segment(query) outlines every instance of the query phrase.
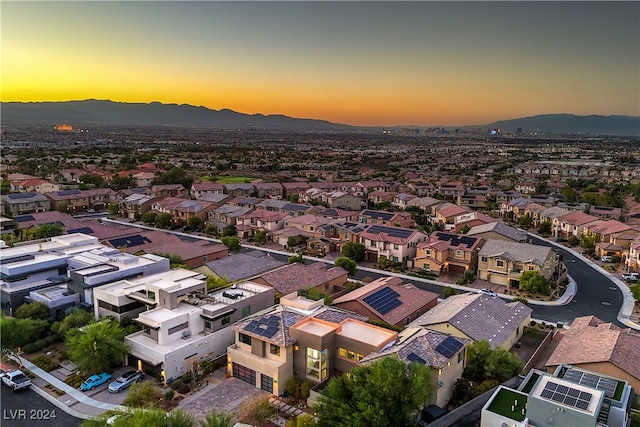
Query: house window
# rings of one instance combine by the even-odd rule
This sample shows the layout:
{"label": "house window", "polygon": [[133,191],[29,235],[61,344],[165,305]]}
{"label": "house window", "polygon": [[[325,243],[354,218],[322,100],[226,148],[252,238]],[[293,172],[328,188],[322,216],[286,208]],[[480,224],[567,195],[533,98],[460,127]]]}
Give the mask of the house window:
{"label": "house window", "polygon": [[147,293],[147,297],[152,300],[155,301],[155,292],[148,290]]}
{"label": "house window", "polygon": [[370,245],[372,247],[376,247],[376,242],[372,241]]}
{"label": "house window", "polygon": [[399,246],[396,244],[394,244],[394,248],[395,250],[399,249]]}
{"label": "house window", "polygon": [[530,271],[534,271],[535,269],[535,267],[533,266],[528,266],[528,270]]}
{"label": "house window", "polygon": [[424,270],[430,270],[430,264],[426,263],[425,263],[423,267]]}
{"label": "house window", "polygon": [[345,233],[344,238],[346,239],[344,240],[349,240],[350,236],[349,233]]}
{"label": "house window", "polygon": [[231,320],[230,319],[231,316],[229,315],[227,315],[222,318],[221,323],[223,325],[229,324]]}
{"label": "house window", "polygon": [[168,334],[170,335],[180,331],[187,328],[188,326],[188,322],[185,322],[183,323],[168,329]]}
{"label": "house window", "polygon": [[461,363],[463,361],[464,357],[464,350],[458,353],[458,363]]}
{"label": "house window", "polygon": [[242,310],[242,318],[243,318],[249,315],[251,312],[250,306],[244,306]]}
{"label": "house window", "polygon": [[427,256],[431,256],[431,250],[426,250],[426,254]]}
{"label": "house window", "polygon": [[504,261],[502,260],[496,260],[496,263],[497,267],[504,267]]}
{"label": "house window", "polygon": [[481,262],[485,262],[484,263],[488,262],[488,258],[486,256],[482,256],[481,258]]}
{"label": "house window", "polygon": [[251,337],[245,334],[241,333],[239,333],[239,341],[244,344],[251,345]]}
{"label": "house window", "polygon": [[396,263],[398,262],[398,257],[396,256],[393,257],[393,262],[397,262]]}
{"label": "house window", "polygon": [[328,350],[324,349],[320,351],[312,348],[307,348],[306,361],[306,375],[318,381],[323,381],[327,376],[327,351]]}
{"label": "house window", "polygon": [[280,346],[274,344],[270,344],[270,353],[276,356],[280,356]]}
{"label": "house window", "polygon": [[456,256],[460,257],[461,255],[462,257],[462,251],[460,250],[456,250]]}
{"label": "house window", "polygon": [[143,333],[146,335],[150,335],[151,333],[151,328],[147,326],[146,325],[143,329]]}
{"label": "house window", "polygon": [[343,348],[339,348],[338,354],[339,352],[339,357],[346,358],[347,356],[347,350]]}
{"label": "house window", "polygon": [[207,320],[204,321],[204,326],[206,330],[212,330],[212,325],[211,321]]}

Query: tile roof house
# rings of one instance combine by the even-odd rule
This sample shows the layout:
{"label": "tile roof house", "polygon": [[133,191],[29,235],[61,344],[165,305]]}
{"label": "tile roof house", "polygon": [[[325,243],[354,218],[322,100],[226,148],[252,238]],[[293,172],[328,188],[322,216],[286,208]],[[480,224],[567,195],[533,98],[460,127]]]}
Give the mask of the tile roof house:
{"label": "tile roof house", "polygon": [[367,200],[374,205],[386,202],[392,202],[396,194],[396,193],[377,190],[371,192],[367,194]]}
{"label": "tile roof house", "polygon": [[558,217],[554,218],[552,224],[552,233],[556,238],[559,237],[568,238],[570,235],[578,238],[582,235],[585,228],[600,220],[596,217],[578,211],[574,211]]}
{"label": "tile roof house", "polygon": [[418,197],[414,195],[406,193],[399,193],[397,194],[396,194],[391,202],[391,206],[395,206],[401,209],[404,209],[409,206],[409,202],[414,199]]}
{"label": "tile roof house", "polygon": [[33,193],[27,193],[7,194],[1,196],[2,203],[5,212],[11,213],[14,216],[29,213],[49,211],[51,208],[51,204],[50,199],[39,193],[31,192]]}
{"label": "tile roof house", "polygon": [[83,211],[89,208],[105,208],[109,203],[118,202],[118,194],[107,187],[102,189],[80,190],[77,189],[57,191],[45,193],[45,195],[51,202],[51,209],[56,210],[61,210],[66,209],[68,212]]}
{"label": "tile roof house", "polygon": [[485,295],[472,293],[466,293],[449,297],[411,323],[408,327],[421,327],[442,332],[453,336],[470,339],[475,341],[486,340],[493,346],[499,346],[509,350],[518,340],[531,319],[532,309],[519,302],[513,302],[505,303],[502,299]]}
{"label": "tile roof house", "polygon": [[485,241],[490,239],[497,240],[502,240],[523,243],[527,241],[527,233],[512,227],[500,221],[499,221],[489,223],[472,227],[466,234],[468,236],[472,236],[484,239]]}
{"label": "tile roof house", "polygon": [[378,224],[410,228],[415,227],[415,222],[409,212],[391,212],[379,210],[364,210],[358,214],[358,222],[369,224]]}
{"label": "tile roof house", "polygon": [[220,277],[226,277],[230,283],[251,278],[279,268],[287,265],[286,262],[276,260],[268,253],[257,250],[253,250],[248,252],[235,254],[212,261],[206,262],[204,266],[198,268],[197,270],[208,276],[213,275]]}
{"label": "tile roof house", "polygon": [[478,278],[496,284],[518,288],[520,281],[520,277],[524,271],[537,271],[544,276],[547,280],[551,280],[558,275],[561,265],[555,251],[549,247],[545,246],[513,242],[502,240],[488,239],[478,253]]}
{"label": "tile roof house", "polygon": [[140,216],[151,210],[151,206],[155,198],[154,196],[140,193],[135,193],[123,198],[119,203],[119,214],[128,218],[133,219],[137,216]]}
{"label": "tile roof house", "polygon": [[186,198],[190,198],[189,191],[181,184],[156,184],[151,187],[152,194],[157,197],[171,197]]}
{"label": "tile roof house", "polygon": [[217,208],[208,212],[207,223],[215,227],[218,233],[222,233],[225,227],[231,225],[236,225],[236,218],[237,218],[253,210],[251,207],[244,207],[227,204],[225,204]]}
{"label": "tile roof house", "polygon": [[278,295],[285,295],[302,290],[314,289],[322,293],[331,293],[335,291],[335,288],[343,285],[347,282],[348,272],[341,267],[332,267],[327,269],[327,264],[320,262],[307,265],[298,263],[290,264],[276,270],[262,274],[258,277],[254,278],[253,281],[273,287]]}
{"label": "tile roof house", "polygon": [[450,203],[442,205],[436,209],[435,214],[437,221],[442,224],[453,224],[456,217],[464,214],[469,212],[466,208]]}
{"label": "tile roof house", "polygon": [[223,184],[219,183],[211,182],[194,182],[191,187],[190,192],[191,197],[197,200],[202,199],[202,196],[210,194],[224,194],[224,189]]}
{"label": "tile roof house", "polygon": [[333,306],[352,311],[394,326],[403,327],[407,325],[421,314],[437,305],[439,295],[431,292],[422,290],[412,285],[402,283],[402,279],[395,277],[382,277],[333,300]]}
{"label": "tile roof house", "polygon": [[292,294],[281,298],[281,304],[268,311],[249,317],[231,326],[235,333],[235,343],[228,347],[227,356],[227,374],[232,376],[277,396],[284,394],[284,387],[288,380],[293,377],[316,384],[321,383],[337,373],[348,372],[356,366],[369,353],[378,351],[397,340],[397,332],[365,323],[366,317],[333,307],[327,307],[320,301],[314,301]]}
{"label": "tile roof house", "polygon": [[380,351],[372,353],[362,359],[362,363],[366,364],[380,359],[384,357],[394,356],[407,363],[414,362],[428,365],[431,369],[432,394],[428,403],[444,408],[450,400],[454,385],[461,376],[466,365],[466,348],[472,341],[467,339],[424,328],[410,328],[401,332],[396,343]]}
{"label": "tile roof house", "polygon": [[131,234],[127,236],[108,239],[104,243],[123,252],[139,255],[144,254],[173,255],[180,257],[184,263],[189,268],[195,268],[201,266],[207,262],[226,257],[228,256],[228,249],[225,245],[216,243],[206,240],[198,240],[192,241],[182,240],[179,236],[161,231],[146,231],[135,234]]}
{"label": "tile roof house", "polygon": [[562,332],[562,338],[547,361],[545,365],[551,372],[560,364],[566,364],[622,379],[628,381],[636,390],[640,389],[640,337],[640,333],[631,329],[622,329],[611,323],[604,322],[595,316],[576,317],[569,329]]}
{"label": "tile roof house", "polygon": [[364,229],[357,233],[359,243],[365,246],[365,259],[370,261],[377,262],[382,259],[405,264],[415,258],[417,243],[427,240],[427,235],[417,230],[413,229],[397,227],[391,227],[380,225],[362,225]]}
{"label": "tile roof house", "polygon": [[284,191],[282,184],[278,182],[263,182],[261,183],[255,183],[254,186],[256,190],[258,197],[265,198],[281,200],[283,199]]}
{"label": "tile roof house", "polygon": [[170,215],[175,223],[182,225],[186,225],[191,218],[196,217],[200,219],[203,224],[206,221],[209,213],[215,209],[215,205],[201,200],[194,200],[175,197],[165,197],[165,198],[154,200],[151,206],[151,210],[158,213],[166,213]]}
{"label": "tile roof house", "polygon": [[479,237],[447,233],[436,231],[431,234],[426,242],[418,243],[416,257],[413,262],[413,267],[418,269],[440,273],[448,273],[463,274],[468,270],[475,272],[477,265],[477,252],[485,242]]}
{"label": "tile roof house", "polygon": [[620,219],[622,215],[622,209],[620,208],[609,207],[599,206],[590,206],[588,213],[591,215],[601,219]]}
{"label": "tile roof house", "polygon": [[256,190],[253,184],[249,183],[232,183],[228,184],[223,184],[225,193],[236,197],[239,196],[250,196],[254,194]]}

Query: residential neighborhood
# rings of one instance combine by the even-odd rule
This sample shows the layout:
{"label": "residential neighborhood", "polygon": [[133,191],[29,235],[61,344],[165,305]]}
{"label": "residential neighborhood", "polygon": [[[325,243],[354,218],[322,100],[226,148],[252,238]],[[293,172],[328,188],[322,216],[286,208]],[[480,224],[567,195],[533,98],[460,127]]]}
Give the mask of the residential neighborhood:
{"label": "residential neighborhood", "polygon": [[[82,380],[100,373],[74,351],[74,336],[102,328],[116,328],[122,348],[102,369],[111,376],[135,372],[144,386],[156,390],[159,406],[204,417],[204,406],[240,415],[239,402],[266,396],[282,423],[305,415],[319,420],[333,381],[375,367],[389,359],[426,368],[430,393],[414,416],[416,426],[436,416],[448,421],[473,396],[484,394],[486,404],[475,411],[478,424],[551,425],[545,412],[557,401],[547,398],[550,383],[591,394],[586,410],[570,405],[558,420],[582,420],[589,425],[624,425],[633,415],[633,394],[640,386],[635,360],[640,356],[638,286],[631,273],[640,272],[640,203],[636,203],[638,169],[625,163],[626,174],[616,173],[617,161],[604,152],[599,162],[590,162],[569,142],[557,153],[558,163],[548,163],[534,144],[513,143],[527,154],[522,160],[511,155],[515,148],[473,141],[463,149],[484,153],[476,160],[464,158],[462,146],[449,145],[446,157],[438,147],[419,148],[407,137],[389,154],[375,138],[367,143],[369,162],[391,161],[379,169],[366,168],[339,150],[321,161],[285,142],[262,152],[265,163],[235,159],[229,147],[226,166],[213,170],[203,165],[209,153],[183,155],[178,152],[129,150],[138,161],[122,164],[123,155],[93,146],[97,162],[70,162],[62,149],[55,158],[60,166],[28,171],[20,148],[12,148],[4,155],[0,261],[3,328],[33,319],[44,322],[28,336],[2,343],[8,356],[2,362],[31,367],[35,388],[55,380],[60,393],[74,396]],[[598,286],[623,294],[614,311],[606,298],[588,318],[588,296]],[[477,376],[478,355],[500,358],[511,376]],[[105,399],[113,416],[139,388],[135,383],[125,392],[106,398],[98,390],[85,401]],[[622,384],[614,395],[596,385],[574,383],[579,371],[583,377],[599,376],[606,383]],[[434,170],[421,167],[420,150],[439,157]],[[598,272],[610,285],[585,282],[585,270]],[[453,174],[455,162],[467,164],[472,175]],[[511,399],[514,410],[505,412],[497,402]],[[78,332],[56,332],[69,321]],[[224,396],[235,396],[234,407],[223,407]],[[105,410],[85,410],[86,417],[104,414]],[[331,146],[333,140],[325,135],[317,144]],[[278,158],[278,170],[263,167]]]}

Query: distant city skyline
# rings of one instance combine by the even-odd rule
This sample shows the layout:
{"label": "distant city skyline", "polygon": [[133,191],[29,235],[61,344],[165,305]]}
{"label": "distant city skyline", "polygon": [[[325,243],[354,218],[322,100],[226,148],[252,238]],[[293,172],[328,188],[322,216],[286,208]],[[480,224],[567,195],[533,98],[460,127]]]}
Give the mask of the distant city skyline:
{"label": "distant city skyline", "polygon": [[247,113],[277,114],[364,126],[449,126],[482,124],[505,119],[551,113],[618,115],[640,116],[640,2],[430,2],[242,2],[142,2],[98,1],[70,2],[3,1],[1,6],[2,42],[2,101],[61,101],[94,98],[125,102],[157,102],[198,105]]}

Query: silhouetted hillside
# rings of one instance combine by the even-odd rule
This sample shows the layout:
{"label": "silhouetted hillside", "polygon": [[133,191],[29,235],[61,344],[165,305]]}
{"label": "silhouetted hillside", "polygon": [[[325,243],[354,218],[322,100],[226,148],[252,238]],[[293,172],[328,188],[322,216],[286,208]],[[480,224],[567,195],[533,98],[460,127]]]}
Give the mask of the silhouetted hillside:
{"label": "silhouetted hillside", "polygon": [[613,115],[615,116],[605,116],[597,115],[581,116],[569,114],[547,114],[509,120],[504,120],[481,126],[488,129],[499,128],[503,132],[514,132],[520,127],[524,133],[535,132],[559,134],[564,134],[617,135],[640,136],[640,117]]}
{"label": "silhouetted hillside", "polygon": [[6,125],[18,124],[51,125],[62,123],[68,123],[74,126],[80,126],[84,124],[152,126],[184,126],[226,128],[247,128],[297,130],[350,130],[351,126],[320,120],[294,118],[282,115],[245,114],[226,109],[216,110],[184,104],[140,103],[126,103],[89,99],[90,100],[59,102],[34,102],[30,103],[2,102],[2,122]]}

